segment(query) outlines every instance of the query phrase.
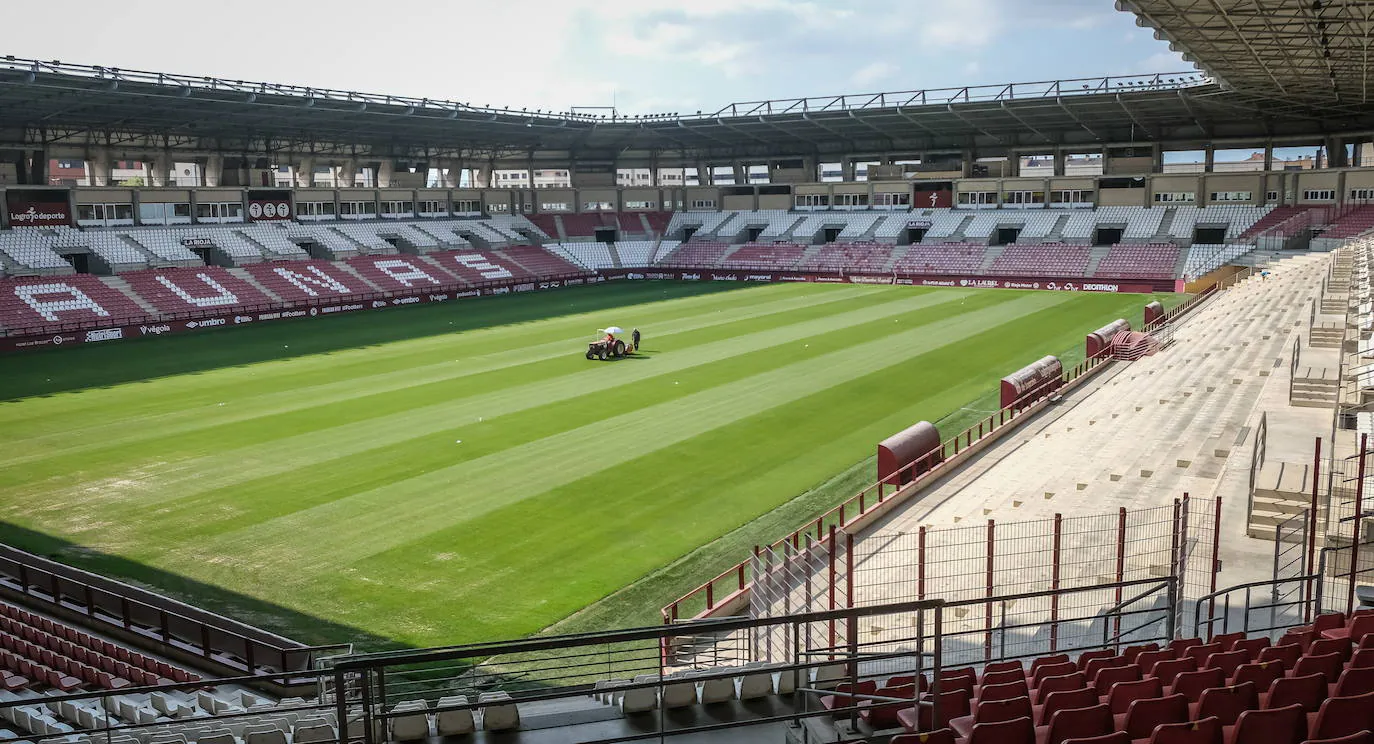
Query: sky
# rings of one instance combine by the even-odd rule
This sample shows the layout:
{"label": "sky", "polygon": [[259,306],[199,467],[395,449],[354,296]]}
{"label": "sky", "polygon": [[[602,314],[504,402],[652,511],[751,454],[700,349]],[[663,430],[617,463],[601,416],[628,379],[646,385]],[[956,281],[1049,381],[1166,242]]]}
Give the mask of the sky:
{"label": "sky", "polygon": [[158,0],[68,0],[62,4],[6,3],[5,54],[42,60],[453,100],[477,105],[562,111],[577,107],[615,107],[623,114],[713,112],[729,102],[1189,70],[1190,66],[1108,0],[446,0],[331,0],[243,0],[230,4]]}

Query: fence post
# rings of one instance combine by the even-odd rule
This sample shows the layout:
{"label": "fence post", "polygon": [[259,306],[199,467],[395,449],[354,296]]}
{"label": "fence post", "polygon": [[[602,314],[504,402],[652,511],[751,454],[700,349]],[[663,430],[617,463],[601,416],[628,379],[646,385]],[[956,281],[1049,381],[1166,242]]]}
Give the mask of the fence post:
{"label": "fence post", "polygon": [[845,561],[846,579],[846,608],[851,608],[855,607],[854,594],[854,559],[853,555],[854,539],[852,533],[846,533]]}
{"label": "fence post", "polygon": [[1352,541],[1350,561],[1350,571],[1347,594],[1347,615],[1354,611],[1355,604],[1355,593],[1360,553],[1364,481],[1366,469],[1366,458],[1368,434],[1362,433],[1360,439],[1360,446],[1352,529]]}
{"label": "fence post", "polygon": [[1050,632],[1050,650],[1053,654],[1057,650],[1058,621],[1059,605],[1059,595],[1061,572],[1062,518],[1061,513],[1055,513],[1053,520],[1052,569],[1052,580],[1051,609]]}
{"label": "fence post", "polygon": [[1119,507],[1117,534],[1117,544],[1115,580],[1118,584],[1115,593],[1115,602],[1117,606],[1117,611],[1114,615],[1113,634],[1118,646],[1120,638],[1121,618],[1119,606],[1123,598],[1123,589],[1119,584],[1124,581],[1125,557],[1127,530],[1127,511],[1125,507]]}
{"label": "fence post", "polygon": [[[1210,568],[1210,575],[1209,594],[1214,594],[1217,590],[1217,579],[1220,569],[1219,550],[1221,535],[1221,525],[1223,501],[1219,495],[1215,500],[1214,511],[1212,553],[1212,560]],[[1214,614],[1215,604],[1215,596],[1209,600],[1209,617]]]}
{"label": "fence post", "polygon": [[[994,582],[995,540],[995,520],[989,519],[987,524],[985,586],[985,596],[990,599],[995,595]],[[985,605],[985,660],[990,661],[992,648],[992,604],[989,600]]]}
{"label": "fence post", "polygon": [[[836,587],[836,530],[833,524],[829,530],[828,553],[829,560],[828,575],[828,610],[836,610],[836,599],[835,595]],[[830,652],[829,660],[833,661],[836,644],[836,628],[834,618],[828,621],[828,647]]]}
{"label": "fence post", "polygon": [[[1307,538],[1307,550],[1308,554],[1307,567],[1307,576],[1312,576],[1315,570],[1316,532],[1317,527],[1319,470],[1320,466],[1322,445],[1322,438],[1317,436],[1314,443],[1314,458],[1313,463],[1310,512],[1312,516]],[[1311,611],[1310,606],[1307,611],[1306,621],[1311,621]],[[1316,580],[1309,578],[1309,585]],[[1313,590],[1309,587],[1309,597]]]}
{"label": "fence post", "polygon": [[918,600],[925,600],[926,546],[926,526],[923,525],[918,528],[918,564],[917,568],[918,572]]}
{"label": "fence post", "polygon": [[[1177,611],[1178,605],[1178,597],[1181,593],[1180,588],[1180,579],[1182,572],[1180,549],[1180,501],[1175,499],[1173,505],[1173,513],[1171,535],[1170,560],[1170,571],[1174,579],[1170,584],[1170,624],[1176,631],[1177,625],[1174,615]],[[1174,633],[1170,631],[1169,636],[1173,639]]]}

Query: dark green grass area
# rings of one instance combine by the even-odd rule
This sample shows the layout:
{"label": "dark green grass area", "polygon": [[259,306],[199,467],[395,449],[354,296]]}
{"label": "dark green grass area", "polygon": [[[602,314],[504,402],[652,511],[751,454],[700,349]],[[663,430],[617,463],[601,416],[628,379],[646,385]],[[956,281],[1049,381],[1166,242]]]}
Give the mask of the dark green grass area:
{"label": "dark green grass area", "polygon": [[[1118,316],[1138,323],[1145,296],[841,286],[629,282],[0,357],[0,539],[93,571],[120,577],[311,643],[351,641],[366,649],[493,640],[549,629],[574,630],[657,623],[660,606],[868,485],[876,441],[923,418],[951,435],[995,410],[998,378],[1050,352],[1070,366],[1082,358],[1082,336]],[[589,362],[580,355],[597,328],[612,323],[645,329],[646,353],[622,362]]]}

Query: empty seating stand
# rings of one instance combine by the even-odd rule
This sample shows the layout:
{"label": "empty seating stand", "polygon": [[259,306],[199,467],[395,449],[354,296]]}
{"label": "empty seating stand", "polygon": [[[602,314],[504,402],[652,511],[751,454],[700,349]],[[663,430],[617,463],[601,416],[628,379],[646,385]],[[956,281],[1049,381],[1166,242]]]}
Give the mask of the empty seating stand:
{"label": "empty seating stand", "polygon": [[1122,278],[1173,279],[1179,255],[1179,248],[1172,244],[1118,244],[1113,246],[1108,254],[1099,264],[1095,273],[1096,277]]}
{"label": "empty seating stand", "polygon": [[980,245],[938,244],[936,245],[910,245],[905,253],[897,258],[892,267],[893,272],[905,274],[978,274],[985,259],[987,247]]}
{"label": "empty seating stand", "polygon": [[990,269],[991,273],[999,275],[1018,276],[1075,277],[1083,276],[1088,266],[1091,254],[1089,246],[1044,243],[1035,245],[1015,244],[1006,247],[1002,254],[995,259]]}
{"label": "empty seating stand", "polygon": [[806,246],[792,243],[750,243],[741,247],[720,263],[723,268],[769,270],[787,270],[794,267],[806,251]]}
{"label": "empty seating stand", "polygon": [[660,260],[660,265],[671,267],[696,268],[717,266],[722,258],[734,247],[722,242],[693,240],[679,245],[677,249]]}
{"label": "empty seating stand", "polygon": [[586,274],[587,270],[539,246],[524,245],[504,248],[498,253],[521,265],[532,276],[540,278]]}
{"label": "empty seating stand", "polygon": [[323,261],[297,261],[253,264],[246,269],[258,283],[286,302],[300,302],[307,303],[368,293],[374,290],[357,277],[343,270],[337,265]]}
{"label": "empty seating stand", "polygon": [[58,277],[26,277],[0,280],[0,327],[7,331],[46,332],[77,326],[114,326],[145,322],[150,315],[126,295],[91,275],[78,274]]}
{"label": "empty seating stand", "polygon": [[368,255],[349,258],[344,262],[374,287],[387,292],[399,292],[437,288],[459,284],[458,279],[451,273],[414,255]]}
{"label": "empty seating stand", "polygon": [[25,687],[48,687],[66,692],[82,688],[116,690],[124,687],[198,681],[199,677],[190,671],[132,650],[127,647],[88,634],[72,626],[36,615],[10,603],[0,603],[0,664],[6,671],[4,686],[7,690]]}
{"label": "empty seating stand", "polygon": [[798,268],[804,271],[827,272],[869,273],[878,273],[887,271],[895,247],[889,244],[855,242],[827,244],[809,258],[805,259]]}
{"label": "empty seating stand", "polygon": [[165,268],[126,273],[121,276],[135,293],[161,313],[179,314],[267,305],[274,301],[252,285],[222,267],[202,266],[193,268]]}

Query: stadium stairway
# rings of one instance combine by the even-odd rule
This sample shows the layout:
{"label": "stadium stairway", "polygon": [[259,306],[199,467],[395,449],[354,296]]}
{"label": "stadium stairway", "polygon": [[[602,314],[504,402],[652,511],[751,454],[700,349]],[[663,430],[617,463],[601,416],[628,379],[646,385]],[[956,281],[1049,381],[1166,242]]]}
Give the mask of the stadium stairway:
{"label": "stadium stairway", "polygon": [[160,314],[158,310],[134,291],[126,280],[117,275],[98,277],[103,283],[126,296],[150,316],[154,316]]}
{"label": "stadium stairway", "polygon": [[985,253],[983,261],[978,270],[979,273],[991,273],[992,267],[997,260],[1007,250],[1005,245],[999,246],[990,246]]}
{"label": "stadium stairway", "polygon": [[1088,277],[1095,276],[1099,266],[1104,258],[1111,252],[1111,246],[1094,246],[1091,250],[1088,264],[1083,274]]}
{"label": "stadium stairway", "polygon": [[1326,266],[1322,256],[1302,256],[1283,262],[1268,281],[1248,279],[1203,305],[1176,328],[1174,343],[1155,355],[1135,362],[1118,364],[1084,389],[1075,391],[978,459],[875,524],[866,534],[913,532],[921,525],[947,526],[979,524],[988,519],[1033,520],[1060,514],[1101,514],[1122,507],[1137,509],[1167,505],[1186,493],[1203,499],[1218,496],[1245,504],[1245,493],[1218,492],[1229,463],[1248,471],[1247,421],[1276,365],[1284,360],[1295,326],[1305,316],[1307,299],[1316,295]]}
{"label": "stadium stairway", "polygon": [[245,269],[241,267],[235,267],[226,269],[235,276],[246,282],[267,297],[273,302],[282,302],[282,298],[274,292],[263,285]]}

